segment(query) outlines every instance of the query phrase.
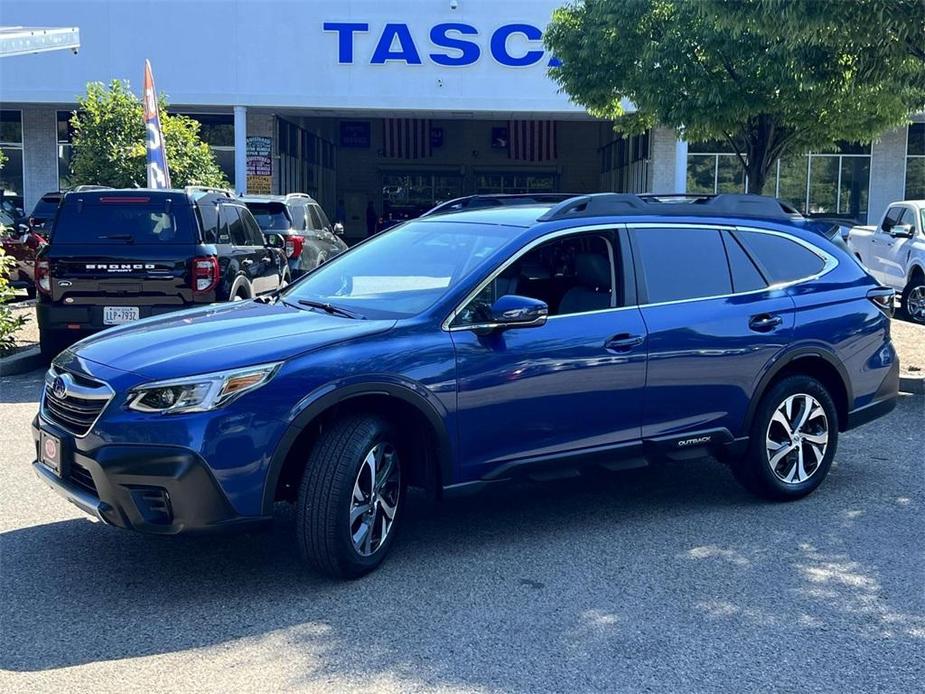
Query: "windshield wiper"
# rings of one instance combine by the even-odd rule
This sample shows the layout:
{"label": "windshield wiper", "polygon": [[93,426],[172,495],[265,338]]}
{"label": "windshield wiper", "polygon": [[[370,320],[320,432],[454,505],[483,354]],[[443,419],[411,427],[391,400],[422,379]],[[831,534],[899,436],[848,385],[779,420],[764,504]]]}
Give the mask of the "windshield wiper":
{"label": "windshield wiper", "polygon": [[298,302],[301,305],[322,310],[331,315],[338,315],[349,318],[356,319],[366,319],[360,314],[344,308],[329,303],[305,299],[299,299]]}
{"label": "windshield wiper", "polygon": [[130,234],[114,234],[112,235],[101,235],[96,238],[100,239],[123,240],[133,244],[134,240],[134,236]]}

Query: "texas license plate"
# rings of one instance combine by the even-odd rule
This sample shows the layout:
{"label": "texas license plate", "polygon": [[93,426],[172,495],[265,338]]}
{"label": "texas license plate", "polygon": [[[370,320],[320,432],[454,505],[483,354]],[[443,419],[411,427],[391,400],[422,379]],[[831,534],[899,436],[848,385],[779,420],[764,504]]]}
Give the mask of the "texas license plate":
{"label": "texas license plate", "polygon": [[103,323],[106,325],[114,325],[139,320],[139,307],[119,307],[105,306],[103,314]]}
{"label": "texas license plate", "polygon": [[62,456],[60,439],[43,431],[40,434],[39,456],[40,462],[50,469],[57,475],[61,476],[61,460]]}

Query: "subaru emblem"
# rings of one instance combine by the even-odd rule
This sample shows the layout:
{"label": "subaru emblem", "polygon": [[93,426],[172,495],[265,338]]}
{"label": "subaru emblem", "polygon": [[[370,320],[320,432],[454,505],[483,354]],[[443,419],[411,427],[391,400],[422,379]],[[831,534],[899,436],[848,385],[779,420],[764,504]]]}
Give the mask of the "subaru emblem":
{"label": "subaru emblem", "polygon": [[57,398],[62,399],[67,396],[67,385],[64,379],[60,375],[54,379],[52,389],[53,393]]}

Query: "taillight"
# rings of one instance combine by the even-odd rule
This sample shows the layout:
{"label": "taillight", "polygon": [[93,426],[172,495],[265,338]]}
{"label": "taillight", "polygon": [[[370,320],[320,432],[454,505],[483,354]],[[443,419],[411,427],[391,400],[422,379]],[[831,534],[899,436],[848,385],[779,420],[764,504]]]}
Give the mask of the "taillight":
{"label": "taillight", "polygon": [[301,236],[295,235],[290,236],[286,236],[285,246],[285,250],[288,258],[293,259],[299,258],[303,250],[304,244],[304,240]]}
{"label": "taillight", "polygon": [[218,284],[219,278],[219,267],[217,258],[214,256],[205,256],[192,259],[192,287],[195,292],[204,292],[212,290]]}
{"label": "taillight", "polygon": [[35,262],[34,275],[35,284],[38,290],[45,294],[51,294],[51,277],[49,260],[38,260]]}
{"label": "taillight", "polygon": [[869,290],[867,294],[868,299],[887,314],[892,316],[894,312],[895,291],[890,288],[881,286]]}

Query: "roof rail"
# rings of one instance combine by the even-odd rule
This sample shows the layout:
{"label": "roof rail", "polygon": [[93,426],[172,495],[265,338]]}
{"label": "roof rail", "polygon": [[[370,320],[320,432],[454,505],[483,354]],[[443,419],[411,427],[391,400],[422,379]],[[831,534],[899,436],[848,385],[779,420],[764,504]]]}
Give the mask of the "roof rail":
{"label": "roof rail", "polygon": [[225,197],[232,198],[236,197],[234,193],[230,190],[217,187],[193,185],[184,186],[184,191],[188,194],[197,192],[204,193],[216,193],[224,195]]}
{"label": "roof rail", "polygon": [[624,216],[639,215],[712,216],[746,216],[790,221],[801,216],[797,210],[787,203],[772,197],[749,194],[692,195],[684,194],[632,194],[598,193],[577,197],[560,203],[541,216],[537,221],[549,221],[573,218],[620,215]]}
{"label": "roof rail", "polygon": [[287,198],[290,197],[306,198],[311,200],[312,199],[310,195],[306,193],[296,192],[291,192],[293,193],[288,193],[283,196]]}

